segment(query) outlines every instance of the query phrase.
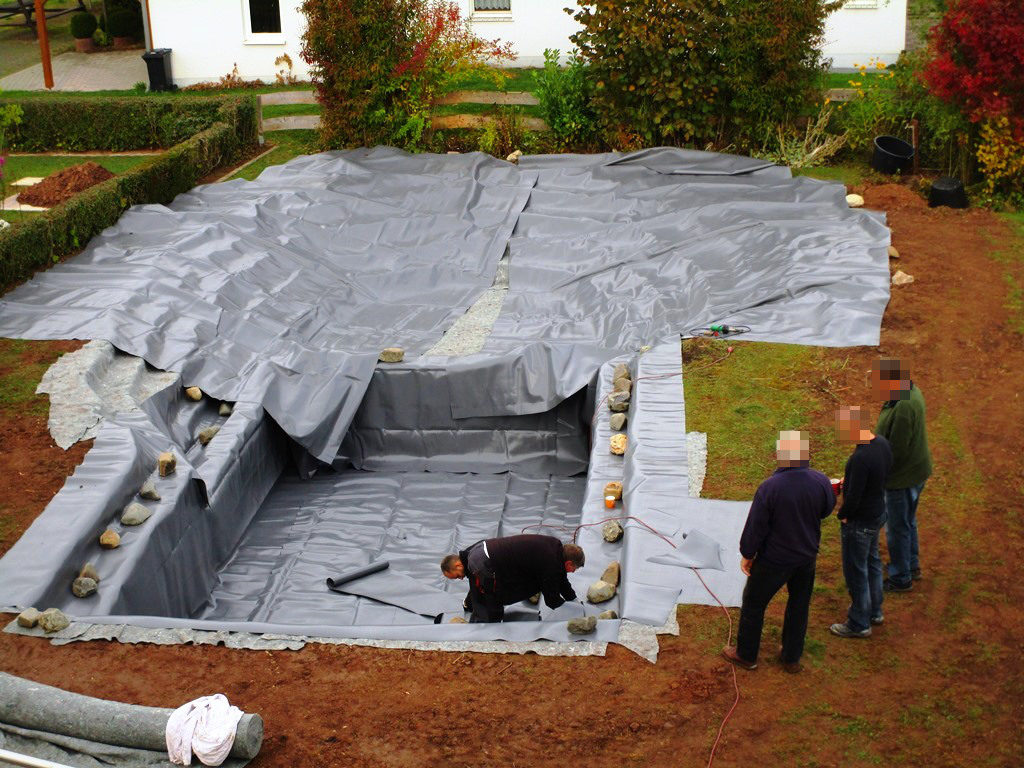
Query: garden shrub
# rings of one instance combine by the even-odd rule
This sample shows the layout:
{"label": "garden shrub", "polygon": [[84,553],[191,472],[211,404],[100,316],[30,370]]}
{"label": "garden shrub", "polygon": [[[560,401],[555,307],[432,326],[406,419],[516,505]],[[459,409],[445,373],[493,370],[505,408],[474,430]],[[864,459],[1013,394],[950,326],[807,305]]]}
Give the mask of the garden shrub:
{"label": "garden shrub", "polygon": [[532,152],[534,145],[531,134],[525,129],[520,108],[512,105],[507,105],[500,108],[497,115],[488,123],[480,133],[478,138],[477,149],[499,158],[505,158],[517,149],[527,153]]}
{"label": "garden shrub", "polygon": [[574,17],[583,28],[572,37],[595,82],[595,105],[607,136],[635,134],[647,144],[736,143],[742,148],[761,138],[758,134],[765,123],[776,125],[790,120],[816,102],[825,65],[819,52],[826,16],[842,4],[831,0],[642,0],[626,3],[590,0],[580,3]]}
{"label": "garden shrub", "polygon": [[80,12],[72,15],[70,21],[70,30],[74,39],[82,39],[91,38],[98,27],[97,18],[90,13],[84,12]]}
{"label": "garden shrub", "polygon": [[89,239],[114,223],[129,206],[142,203],[168,203],[177,195],[194,187],[199,179],[222,164],[236,158],[255,141],[255,132],[239,131],[237,124],[218,122],[146,163],[85,190],[62,204],[0,232],[0,289],[31,276],[34,270],[43,268],[85,246]]}
{"label": "garden shrub", "polygon": [[30,152],[54,150],[83,151],[97,150],[114,151],[172,146],[218,122],[226,122],[236,127],[243,142],[250,142],[258,129],[258,101],[252,96],[204,97],[179,95],[134,97],[60,97],[44,94],[38,96],[0,97],[0,110],[6,104],[18,104],[23,112],[21,124],[10,129],[6,139],[10,151]]}
{"label": "garden shrub", "polygon": [[535,93],[539,102],[542,114],[554,137],[561,147],[589,145],[596,139],[598,131],[598,120],[593,103],[593,84],[582,58],[575,54],[570,57],[565,68],[559,65],[560,54],[558,50],[547,49],[544,53],[545,63],[543,69],[534,74],[537,86]]}
{"label": "garden shrub", "polygon": [[[872,150],[874,138],[880,135],[893,135],[910,141],[910,120],[919,120],[919,162],[924,166],[968,177],[972,163],[972,151],[970,141],[971,127],[959,110],[939,100],[923,83],[922,74],[928,61],[928,53],[922,50],[908,54],[902,54],[896,63],[888,68],[873,59],[861,66],[859,72],[851,75],[850,84],[859,91],[851,101],[838,105],[833,122],[835,129],[846,132],[848,148],[866,157]],[[888,88],[880,81],[883,77],[890,81]],[[868,78],[867,71],[878,73]]]}
{"label": "garden shrub", "polygon": [[411,150],[424,147],[429,133],[431,106],[450,85],[474,71],[485,72],[490,61],[512,58],[508,47],[478,38],[463,20],[457,3],[440,0],[305,0],[300,7],[308,20],[301,53],[310,66],[321,107],[320,142],[324,148],[394,144]]}
{"label": "garden shrub", "polygon": [[123,38],[134,36],[135,22],[135,15],[124,8],[114,8],[108,12],[107,28],[106,31],[110,36]]}
{"label": "garden shrub", "polygon": [[985,190],[990,197],[1005,200],[1018,206],[1024,203],[1024,52],[1024,4],[1019,0],[954,0],[930,36],[931,60],[924,72],[924,78],[936,96],[960,111],[967,120],[981,125],[981,136],[976,148],[976,156],[985,180]]}

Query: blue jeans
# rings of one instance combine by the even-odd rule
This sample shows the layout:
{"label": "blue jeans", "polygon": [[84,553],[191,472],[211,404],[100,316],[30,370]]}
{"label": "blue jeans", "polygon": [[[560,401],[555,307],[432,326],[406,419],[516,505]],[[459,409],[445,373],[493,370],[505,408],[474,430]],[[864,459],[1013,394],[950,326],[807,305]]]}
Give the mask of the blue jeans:
{"label": "blue jeans", "polygon": [[873,522],[852,521],[841,525],[842,564],[844,576],[851,599],[847,623],[852,630],[859,631],[870,628],[870,619],[882,617],[883,588],[882,567],[878,545],[879,534],[884,521],[880,520]]}
{"label": "blue jeans", "polygon": [[901,489],[886,490],[885,495],[887,517],[886,535],[889,554],[888,577],[891,582],[900,585],[910,584],[912,572],[919,569],[919,556],[918,533],[916,514],[920,495],[924,487],[924,482],[917,486]]}

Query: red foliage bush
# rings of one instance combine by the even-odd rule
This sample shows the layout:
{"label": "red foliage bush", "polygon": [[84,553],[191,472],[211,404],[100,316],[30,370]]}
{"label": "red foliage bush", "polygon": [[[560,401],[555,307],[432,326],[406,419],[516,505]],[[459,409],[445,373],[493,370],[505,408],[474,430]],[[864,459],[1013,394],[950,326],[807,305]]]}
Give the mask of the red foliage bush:
{"label": "red foliage bush", "polygon": [[320,142],[325,148],[392,143],[410,149],[420,149],[429,133],[430,109],[434,101],[459,77],[471,71],[483,70],[489,61],[512,58],[510,47],[476,37],[461,14],[459,4],[448,0],[303,0],[301,8],[308,20],[301,53],[311,66],[312,76],[322,108]]}
{"label": "red foliage bush", "polygon": [[941,99],[959,107],[971,121],[1000,117],[1009,117],[1016,140],[1024,140],[1024,3],[1020,0],[953,0],[952,4],[931,34],[932,60],[925,71],[924,76],[933,93]]}

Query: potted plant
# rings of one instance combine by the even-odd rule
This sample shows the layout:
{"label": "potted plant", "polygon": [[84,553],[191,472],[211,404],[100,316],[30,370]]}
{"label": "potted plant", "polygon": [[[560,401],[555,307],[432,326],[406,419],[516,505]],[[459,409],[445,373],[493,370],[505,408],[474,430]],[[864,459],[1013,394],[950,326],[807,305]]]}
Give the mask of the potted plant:
{"label": "potted plant", "polygon": [[94,46],[92,37],[98,26],[96,18],[92,14],[85,12],[80,12],[73,15],[70,20],[70,27],[72,35],[75,39],[76,50],[80,52],[90,52],[94,50]]}
{"label": "potted plant", "polygon": [[119,49],[130,47],[134,41],[133,32],[135,24],[135,17],[132,12],[124,8],[117,7],[112,9],[108,14],[107,25],[107,31],[112,36],[114,47]]}

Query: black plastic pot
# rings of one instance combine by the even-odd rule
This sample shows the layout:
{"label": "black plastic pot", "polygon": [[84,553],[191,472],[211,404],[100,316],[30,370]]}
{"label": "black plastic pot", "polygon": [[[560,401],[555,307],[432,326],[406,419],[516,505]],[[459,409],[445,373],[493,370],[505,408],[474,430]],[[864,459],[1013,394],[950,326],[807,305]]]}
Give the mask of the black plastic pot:
{"label": "black plastic pot", "polygon": [[929,195],[929,207],[944,206],[955,208],[968,208],[968,200],[964,186],[961,181],[951,177],[941,177],[933,182]]}
{"label": "black plastic pot", "polygon": [[875,137],[873,154],[870,164],[873,169],[886,174],[894,174],[907,170],[911,165],[914,154],[914,148],[908,143],[896,137],[885,135]]}
{"label": "black plastic pot", "polygon": [[161,48],[145,52],[142,57],[146,62],[150,84],[150,90],[155,92],[174,90],[171,68],[171,48]]}

